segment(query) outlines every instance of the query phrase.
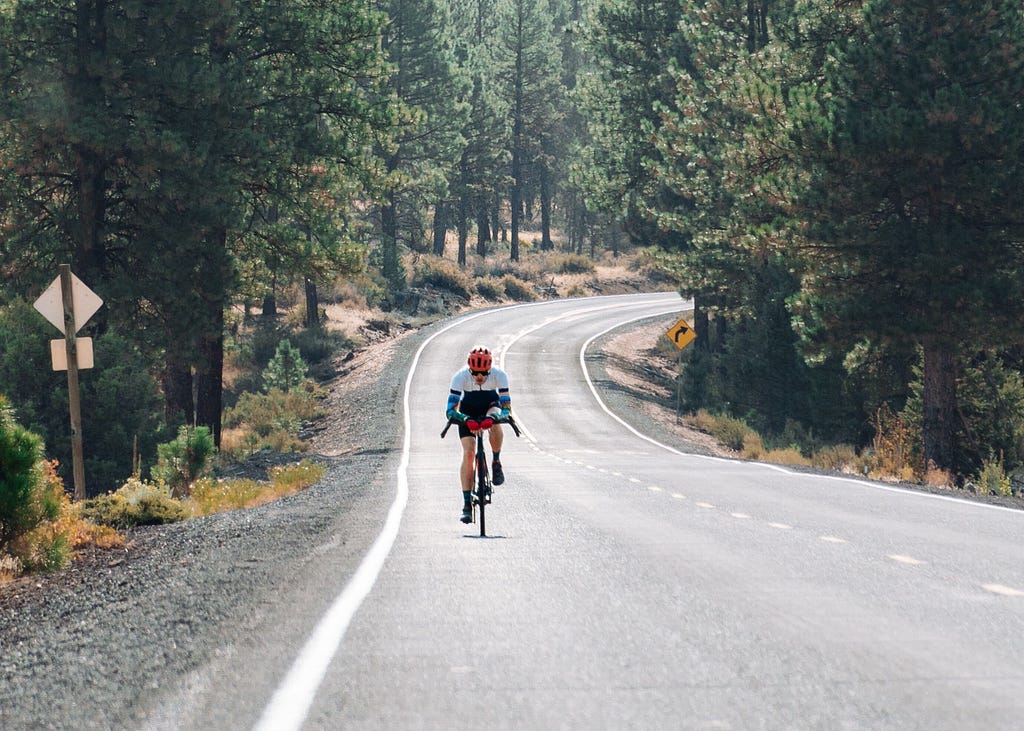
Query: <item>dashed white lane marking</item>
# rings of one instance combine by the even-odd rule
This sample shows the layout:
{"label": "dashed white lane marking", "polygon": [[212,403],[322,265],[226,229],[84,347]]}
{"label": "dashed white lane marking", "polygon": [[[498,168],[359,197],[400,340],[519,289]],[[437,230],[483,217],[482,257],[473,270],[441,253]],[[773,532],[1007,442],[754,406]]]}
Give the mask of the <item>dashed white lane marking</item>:
{"label": "dashed white lane marking", "polygon": [[632,477],[628,479],[630,483],[639,484],[642,482],[639,478]]}
{"label": "dashed white lane marking", "polygon": [[699,507],[709,509],[714,509],[715,507],[714,505],[706,502],[696,502],[695,504]]}
{"label": "dashed white lane marking", "polygon": [[888,558],[896,562],[911,565],[923,565],[925,562],[912,557],[911,556],[895,554],[889,554]]}
{"label": "dashed white lane marking", "polygon": [[783,530],[787,530],[792,529],[792,526],[787,524],[775,522],[771,522],[767,524],[771,527]]}
{"label": "dashed white lane marking", "polygon": [[672,493],[671,496],[675,499],[681,500],[685,500],[687,498],[683,495],[678,493]]}
{"label": "dashed white lane marking", "polygon": [[839,537],[828,535],[819,536],[819,540],[826,542],[841,544],[848,543],[845,539]]}
{"label": "dashed white lane marking", "polygon": [[738,519],[751,519],[751,515],[739,512],[732,512],[731,516]]}
{"label": "dashed white lane marking", "polygon": [[653,492],[663,492],[663,488],[659,486],[655,485],[649,485],[647,489]]}
{"label": "dashed white lane marking", "polygon": [[1024,597],[1024,591],[999,584],[982,584],[982,588],[989,592],[1003,596],[1014,597]]}
{"label": "dashed white lane marking", "polygon": [[613,471],[611,474],[614,476],[618,477],[622,477],[624,476],[623,473],[617,471]]}

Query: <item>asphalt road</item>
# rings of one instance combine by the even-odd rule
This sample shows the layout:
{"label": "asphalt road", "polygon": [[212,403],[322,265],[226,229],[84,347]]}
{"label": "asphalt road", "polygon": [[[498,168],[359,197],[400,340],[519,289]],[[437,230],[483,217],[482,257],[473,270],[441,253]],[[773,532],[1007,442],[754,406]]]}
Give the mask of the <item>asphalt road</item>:
{"label": "asphalt road", "polygon": [[[1024,721],[1024,513],[849,479],[831,478],[683,453],[619,421],[592,389],[583,352],[586,343],[619,323],[683,310],[682,299],[664,294],[551,302],[478,313],[430,331],[411,360],[395,424],[405,441],[388,465],[387,488],[362,518],[356,540],[340,535],[313,550],[321,558],[299,571],[254,620],[253,639],[187,680],[146,726],[150,728],[459,729],[1021,729]],[[488,538],[459,522],[458,439],[439,439],[447,383],[471,345],[487,342],[511,377],[514,411],[525,433],[520,440],[507,433],[503,456],[507,478],[487,512]]]}

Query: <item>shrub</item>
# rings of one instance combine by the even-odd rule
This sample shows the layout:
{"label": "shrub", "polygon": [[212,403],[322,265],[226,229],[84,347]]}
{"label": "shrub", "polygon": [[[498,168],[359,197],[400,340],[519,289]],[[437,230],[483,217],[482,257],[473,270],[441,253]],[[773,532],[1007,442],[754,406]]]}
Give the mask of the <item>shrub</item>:
{"label": "shrub", "polygon": [[253,452],[267,445],[277,451],[304,451],[305,445],[296,436],[303,422],[322,415],[318,404],[318,390],[312,382],[306,381],[303,388],[286,392],[275,388],[264,394],[243,393],[234,407],[225,410],[223,421],[225,430],[222,434],[222,451],[231,453],[243,450]]}
{"label": "shrub", "polygon": [[83,501],[77,510],[82,517],[94,523],[120,529],[124,529],[142,525],[156,525],[177,522],[188,518],[188,513],[182,504],[171,496],[168,488],[144,482],[136,478],[131,478],[116,492]]}
{"label": "shrub", "polygon": [[416,266],[410,284],[414,286],[430,286],[450,292],[466,299],[470,299],[473,289],[473,284],[468,274],[452,262],[436,257],[423,257]]}
{"label": "shrub", "polygon": [[158,461],[152,472],[154,479],[166,485],[173,496],[187,495],[192,483],[202,475],[210,466],[211,459],[216,450],[213,437],[208,427],[202,426],[192,428],[187,426],[180,427],[177,438],[170,442],[158,445]]}
{"label": "shrub", "polygon": [[506,274],[503,278],[503,284],[506,295],[511,299],[518,301],[532,301],[537,298],[531,286],[525,281],[511,274]]}
{"label": "shrub", "polygon": [[589,258],[578,254],[566,254],[559,259],[555,264],[555,271],[565,274],[588,274],[595,272],[595,265]]}
{"label": "shrub", "polygon": [[0,549],[4,549],[16,539],[25,535],[45,519],[56,517],[60,504],[54,502],[51,492],[47,488],[43,467],[42,439],[15,422],[13,409],[4,396],[0,395]]}
{"label": "shrub", "polygon": [[288,339],[284,339],[279,343],[274,356],[270,361],[264,373],[264,389],[268,391],[275,388],[285,391],[290,391],[299,387],[305,379],[308,368],[298,349],[294,347]]}
{"label": "shrub", "polygon": [[997,459],[990,455],[988,459],[983,461],[982,468],[975,480],[979,493],[985,495],[993,495],[1008,496],[1012,495],[1011,477],[1005,472],[1002,458]]}
{"label": "shrub", "polygon": [[830,445],[817,450],[811,457],[811,464],[817,467],[840,471],[849,471],[855,468],[857,457],[855,449],[848,445]]}
{"label": "shrub", "polygon": [[505,294],[505,288],[503,280],[492,276],[487,276],[476,280],[475,284],[477,293],[482,297],[490,301],[498,301],[504,298]]}
{"label": "shrub", "polygon": [[765,451],[762,441],[759,435],[752,431],[750,431],[743,436],[742,457],[746,459],[759,460],[763,458]]}
{"label": "shrub", "polygon": [[206,478],[197,482],[190,497],[195,515],[206,515],[218,512],[256,506],[298,491],[318,481],[326,470],[325,466],[307,459],[295,464],[274,467],[269,471],[270,481],[266,482],[251,479],[231,480],[217,480]]}
{"label": "shrub", "polygon": [[730,449],[737,451],[741,451],[744,446],[744,442],[748,434],[753,432],[744,421],[729,417],[717,417],[710,433],[723,444]]}
{"label": "shrub", "polygon": [[811,461],[803,455],[799,449],[793,446],[784,448],[770,450],[763,455],[762,460],[766,462],[777,464],[796,465],[806,466],[811,464]]}

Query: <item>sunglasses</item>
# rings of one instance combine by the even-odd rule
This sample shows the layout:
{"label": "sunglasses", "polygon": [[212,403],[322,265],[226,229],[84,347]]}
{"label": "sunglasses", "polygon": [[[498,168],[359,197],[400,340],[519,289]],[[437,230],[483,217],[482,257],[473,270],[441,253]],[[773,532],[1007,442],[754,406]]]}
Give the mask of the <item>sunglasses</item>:
{"label": "sunglasses", "polygon": [[489,370],[485,371],[473,370],[471,370],[471,375],[475,377],[476,376],[488,376],[490,372]]}

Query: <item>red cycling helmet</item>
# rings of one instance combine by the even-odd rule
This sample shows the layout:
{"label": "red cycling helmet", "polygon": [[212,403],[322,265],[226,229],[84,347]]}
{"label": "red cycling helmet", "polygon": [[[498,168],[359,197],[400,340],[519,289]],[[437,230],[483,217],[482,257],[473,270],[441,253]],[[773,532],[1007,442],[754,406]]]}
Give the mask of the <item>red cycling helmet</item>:
{"label": "red cycling helmet", "polygon": [[469,354],[467,361],[470,370],[475,371],[481,371],[485,372],[490,371],[492,364],[492,355],[488,348],[481,346],[476,346]]}

